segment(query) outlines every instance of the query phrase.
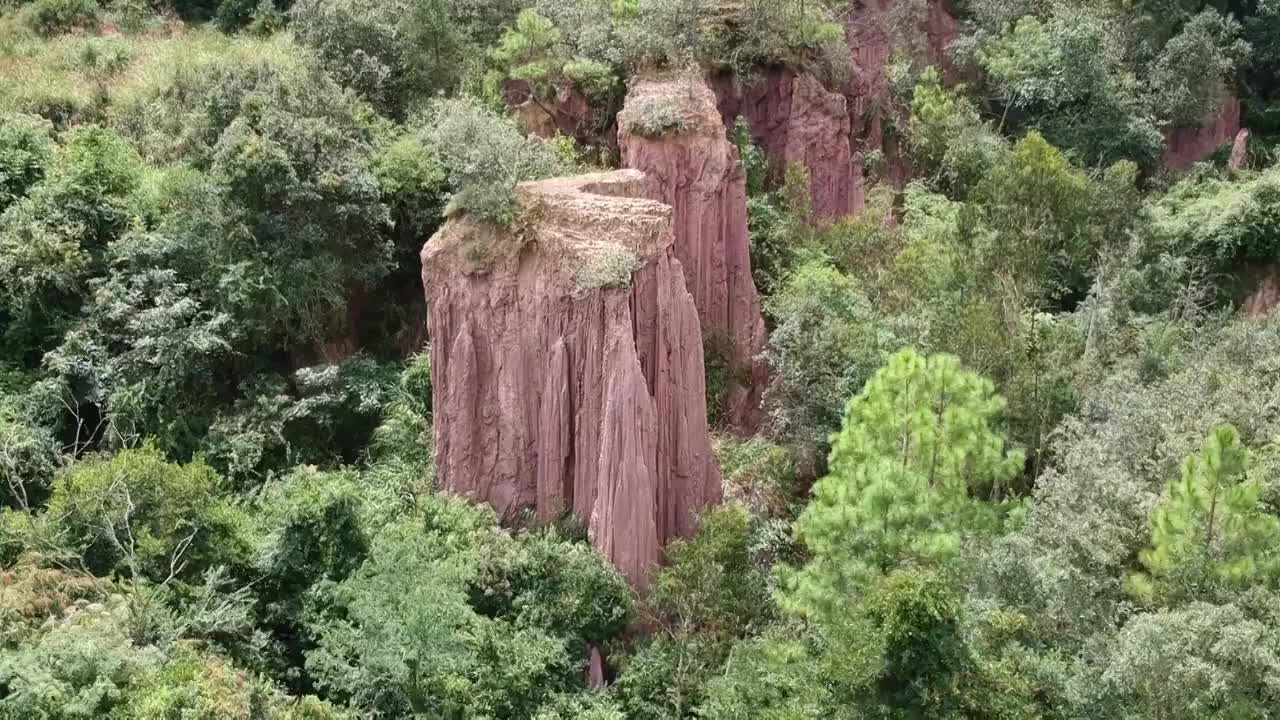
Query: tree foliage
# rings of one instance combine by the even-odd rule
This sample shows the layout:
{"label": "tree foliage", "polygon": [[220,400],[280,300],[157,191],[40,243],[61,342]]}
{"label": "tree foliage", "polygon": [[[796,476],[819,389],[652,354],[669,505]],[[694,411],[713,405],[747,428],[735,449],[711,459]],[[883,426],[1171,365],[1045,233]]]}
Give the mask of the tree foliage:
{"label": "tree foliage", "polygon": [[1238,431],[1226,424],[1213,429],[1199,453],[1188,456],[1181,468],[1181,479],[1169,483],[1161,505],[1152,518],[1152,545],[1139,556],[1147,572],[1131,578],[1134,593],[1146,600],[1161,599],[1167,602],[1183,598],[1211,597],[1218,582],[1240,587],[1272,585],[1280,570],[1273,549],[1280,532],[1280,520],[1257,507],[1263,488],[1258,482],[1246,480],[1249,453],[1241,446]]}
{"label": "tree foliage", "polygon": [[[1269,718],[1280,704],[1276,540],[1280,529],[1280,321],[1276,321],[1276,143],[1280,120],[1280,3],[1275,0],[972,0],[937,2],[590,0],[0,0],[0,718],[343,720],[387,717],[589,720],[991,718]],[[418,255],[449,215],[522,229],[518,183],[616,163],[616,124],[651,134],[685,122],[667,103],[617,118],[627,83],[652,73],[708,76],[714,88],[745,87],[756,126],[725,126],[745,180],[751,272],[765,312],[769,374],[759,434],[713,438],[726,503],[703,513],[694,536],[668,542],[646,593],[637,595],[589,542],[588,516],[500,527],[493,514],[435,486],[432,409],[432,364]],[[847,131],[857,213],[818,218],[806,163],[842,156]],[[598,268],[570,269],[586,293],[636,269],[622,255]],[[1234,136],[1234,98],[1241,101],[1244,159],[1198,146]],[[541,111],[575,137],[538,138],[522,124]],[[779,80],[808,74],[827,92],[793,97]],[[731,368],[708,353],[709,392]],[[659,504],[687,477],[664,477]]]}

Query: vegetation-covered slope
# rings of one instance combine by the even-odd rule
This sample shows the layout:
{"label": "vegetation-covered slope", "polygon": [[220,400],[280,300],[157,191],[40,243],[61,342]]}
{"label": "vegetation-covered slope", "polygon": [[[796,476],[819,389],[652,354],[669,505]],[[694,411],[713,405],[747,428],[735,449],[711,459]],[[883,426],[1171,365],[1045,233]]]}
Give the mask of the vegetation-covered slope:
{"label": "vegetation-covered slope", "polygon": [[[0,718],[524,718],[778,720],[849,718],[1274,718],[1280,705],[1280,320],[1270,318],[1280,260],[1280,4],[1272,0],[966,0],[945,5],[960,22],[942,69],[922,47],[933,0],[658,1],[654,0],[0,0]],[[514,183],[618,163],[615,120],[631,78],[708,73],[748,83],[768,69],[810,74],[853,101],[849,23],[878,12],[889,46],[880,111],[886,147],[861,156],[870,202],[856,216],[815,223],[804,167],[776,173],[744,123],[729,129],[747,176],[752,265],[770,331],[760,435],[716,438],[728,503],[704,516],[697,537],[671,546],[648,594],[636,596],[573,522],[500,528],[492,512],[435,492],[432,475],[430,362],[417,251],[449,213],[514,224]],[[1167,139],[1210,118],[1233,96],[1252,135],[1242,162],[1229,167],[1226,147],[1184,173],[1165,170]],[[551,114],[578,99],[587,112],[570,137],[526,134],[508,105],[518,95]],[[708,344],[707,392],[714,422],[729,372]],[[635,120],[656,134],[680,129],[658,103]]]}

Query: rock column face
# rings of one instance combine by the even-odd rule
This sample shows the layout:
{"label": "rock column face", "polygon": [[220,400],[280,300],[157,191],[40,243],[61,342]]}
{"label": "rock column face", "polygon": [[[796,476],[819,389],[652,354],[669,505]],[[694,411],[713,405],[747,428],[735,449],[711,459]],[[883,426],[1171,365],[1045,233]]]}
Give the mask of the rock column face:
{"label": "rock column face", "polygon": [[438,481],[443,490],[490,503],[507,522],[531,511],[542,522],[570,512],[586,526],[592,541],[638,588],[643,590],[666,542],[693,533],[699,512],[720,499],[720,476],[711,452],[706,419],[703,354],[697,311],[672,248],[671,208],[641,196],[650,188],[642,173],[626,171],[520,185],[521,221],[503,230],[463,217],[451,219],[425,246],[421,255],[433,349],[434,434]]}
{"label": "rock column face", "polygon": [[1270,315],[1280,304],[1280,262],[1253,264],[1242,273],[1244,284],[1249,290],[1241,308],[1245,316],[1251,318],[1261,318]]}
{"label": "rock column face", "polygon": [[771,68],[758,78],[740,80],[730,76],[718,76],[712,81],[725,125],[732,126],[739,116],[748,120],[755,143],[764,149],[770,163],[770,172],[776,178],[781,178],[787,167],[793,164],[803,167],[809,174],[812,205],[815,218],[821,221],[837,219],[849,214],[855,207],[857,189],[849,143],[850,123],[846,100],[841,94],[829,91],[813,76],[806,74],[797,75],[783,68]]}
{"label": "rock column face", "polygon": [[1228,95],[1221,99],[1218,106],[1202,125],[1196,127],[1174,128],[1165,132],[1166,148],[1164,158],[1165,167],[1170,170],[1184,170],[1196,163],[1206,159],[1223,144],[1233,141],[1241,130],[1242,105],[1238,98]]}
{"label": "rock column face", "polygon": [[[760,398],[767,381],[767,369],[759,356],[764,347],[766,336],[759,297],[752,278],[747,224],[745,175],[736,148],[728,139],[711,89],[700,79],[637,82],[632,88],[619,119],[619,140],[624,165],[644,172],[648,179],[647,196],[673,206],[675,250],[699,314],[702,332],[712,347],[725,354],[730,367],[726,409],[727,421],[736,429],[751,433],[761,424]],[[678,119],[669,127],[653,128],[647,119],[656,116]]]}
{"label": "rock column face", "polygon": [[851,49],[850,80],[845,89],[849,108],[851,135],[850,141],[855,169],[854,207],[859,210],[865,207],[864,169],[871,154],[880,154],[883,164],[882,178],[899,189],[911,179],[912,167],[896,136],[884,132],[885,125],[891,122],[891,94],[886,69],[896,51],[905,51],[941,69],[944,80],[950,83],[958,79],[959,71],[951,58],[950,46],[958,37],[957,23],[944,0],[927,0],[922,14],[904,0],[858,0],[858,7],[845,17],[846,38]]}

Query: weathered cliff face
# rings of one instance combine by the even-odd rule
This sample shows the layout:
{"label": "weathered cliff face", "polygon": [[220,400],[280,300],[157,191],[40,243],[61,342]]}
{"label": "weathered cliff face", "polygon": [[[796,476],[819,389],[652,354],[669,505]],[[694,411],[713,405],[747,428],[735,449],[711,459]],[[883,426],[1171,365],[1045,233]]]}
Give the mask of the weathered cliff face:
{"label": "weathered cliff face", "polygon": [[641,197],[651,187],[640,172],[620,172],[523,184],[519,189],[522,221],[513,229],[498,229],[463,217],[451,219],[427,244],[421,254],[433,351],[434,429],[437,477],[442,489],[490,503],[506,521],[531,508],[543,522],[570,511],[587,527],[591,540],[642,590],[664,544],[693,532],[699,511],[720,499],[720,476],[711,453],[706,418],[703,353],[698,316],[679,261],[673,256],[670,207]]}
{"label": "weathered cliff face", "polygon": [[[648,179],[648,196],[674,207],[675,250],[700,317],[703,335],[727,351],[731,372],[725,408],[728,422],[740,431],[754,431],[763,419],[759,401],[767,380],[767,368],[758,358],[767,339],[759,297],[752,278],[747,227],[745,175],[735,146],[728,140],[710,87],[698,80],[639,81],[632,87],[619,120],[619,141],[624,165],[644,172]],[[669,108],[682,118],[681,125],[654,136],[645,134],[642,116],[656,108]]]}
{"label": "weathered cliff face", "polygon": [[1241,130],[1241,101],[1233,96],[1226,96],[1221,101],[1217,109],[1202,125],[1195,127],[1171,129],[1165,133],[1166,147],[1164,158],[1164,166],[1172,171],[1185,170],[1195,163],[1206,159],[1223,144],[1233,141]]}
{"label": "weathered cliff face", "polygon": [[1280,263],[1264,263],[1248,267],[1243,274],[1245,286],[1250,289],[1242,307],[1243,314],[1250,318],[1260,318],[1269,315],[1276,307],[1280,306]]}
{"label": "weathered cliff face", "polygon": [[726,125],[731,127],[739,116],[749,120],[754,142],[764,149],[769,160],[771,174],[779,180],[789,165],[797,164],[807,169],[810,179],[812,206],[816,220],[831,220],[847,215],[854,209],[856,193],[855,181],[860,175],[854,173],[849,143],[850,123],[846,99],[840,94],[829,91],[811,75],[797,75],[783,68],[772,68],[761,77],[743,81],[727,75],[718,76],[712,80],[720,111]]}
{"label": "weathered cliff face", "polygon": [[528,83],[521,81],[508,81],[502,88],[503,98],[512,111],[517,122],[526,133],[549,139],[561,134],[588,143],[611,139],[596,137],[597,114],[586,97],[574,87],[564,86],[557,88],[554,98],[539,100],[533,96]]}
{"label": "weathered cliff face", "polygon": [[846,36],[851,49],[849,81],[839,92],[831,92],[812,76],[772,67],[758,78],[744,79],[721,75],[712,79],[720,110],[727,126],[741,116],[750,122],[754,141],[765,149],[775,180],[792,162],[804,166],[810,175],[814,217],[820,221],[829,221],[863,209],[866,201],[865,172],[869,157],[874,154],[882,158],[883,179],[900,188],[911,178],[911,166],[895,136],[884,131],[890,119],[890,91],[885,69],[896,51],[909,52],[941,67],[949,82],[959,78],[948,48],[958,37],[957,23],[943,0],[930,0],[921,8],[899,0],[860,0],[846,16]]}
{"label": "weathered cliff face", "polygon": [[950,47],[958,36],[958,24],[944,0],[927,0],[922,12],[915,6],[902,0],[859,0],[856,7],[846,16],[846,38],[851,49],[850,80],[845,89],[850,117],[852,160],[855,170],[853,205],[857,211],[865,207],[864,172],[869,156],[879,154],[883,163],[883,179],[899,189],[911,179],[912,170],[908,157],[894,135],[885,132],[886,125],[892,122],[890,105],[891,95],[886,69],[896,51],[903,51],[941,68],[946,82],[957,82],[960,73],[951,58]]}

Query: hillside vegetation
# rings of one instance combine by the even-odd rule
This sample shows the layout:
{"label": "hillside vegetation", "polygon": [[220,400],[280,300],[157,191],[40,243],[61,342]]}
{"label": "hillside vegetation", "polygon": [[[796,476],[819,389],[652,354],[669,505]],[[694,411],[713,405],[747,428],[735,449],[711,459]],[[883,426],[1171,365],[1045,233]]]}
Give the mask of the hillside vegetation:
{"label": "hillside vegetation", "polygon": [[[0,720],[238,720],[448,720],[1263,719],[1280,717],[1280,317],[1268,312],[1280,295],[1280,0],[958,0],[945,6],[960,22],[944,69],[919,48],[928,0],[0,0]],[[636,595],[574,520],[501,526],[493,511],[438,492],[433,480],[431,363],[418,252],[447,216],[464,213],[501,226],[518,222],[515,183],[617,165],[616,122],[629,82],[640,75],[733,77],[746,84],[777,67],[810,74],[833,90],[853,82],[846,22],[871,7],[891,7],[883,118],[899,157],[867,153],[867,207],[835,222],[815,222],[804,167],[774,171],[744,122],[730,130],[748,179],[752,266],[769,330],[765,427],[754,437],[716,434],[727,502],[703,517],[697,537],[671,545],[648,593]],[[1231,141],[1185,171],[1167,166],[1168,137],[1213,119],[1225,97],[1239,98],[1250,137],[1233,158]],[[589,112],[572,137],[528,135],[509,105],[516,90],[544,108],[580,96]],[[648,135],[681,129],[657,104],[631,118]],[[708,362],[712,422],[725,369]],[[889,165],[911,170],[897,185]]]}

